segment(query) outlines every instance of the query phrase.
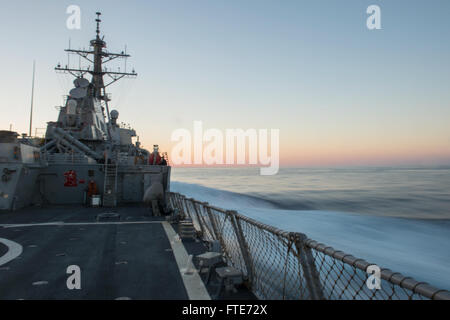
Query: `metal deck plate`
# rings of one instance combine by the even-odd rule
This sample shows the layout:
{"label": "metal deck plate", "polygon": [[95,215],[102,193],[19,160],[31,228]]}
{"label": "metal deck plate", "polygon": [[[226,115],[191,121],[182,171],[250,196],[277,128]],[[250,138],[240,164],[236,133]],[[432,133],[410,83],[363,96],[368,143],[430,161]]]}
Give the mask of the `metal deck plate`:
{"label": "metal deck plate", "polygon": [[[0,299],[114,299],[125,297],[132,299],[189,299],[173,252],[168,250],[172,247],[160,220],[151,218],[146,208],[118,208],[118,213],[124,218],[119,222],[96,222],[95,218],[101,211],[94,208],[79,208],[70,208],[30,209],[12,213],[0,214],[0,238],[8,239],[22,246],[23,252],[16,258],[0,267],[9,267],[0,269]],[[69,276],[66,269],[72,265],[79,266],[81,271],[81,289],[69,290],[66,283]],[[15,223],[21,224],[20,228]]]}

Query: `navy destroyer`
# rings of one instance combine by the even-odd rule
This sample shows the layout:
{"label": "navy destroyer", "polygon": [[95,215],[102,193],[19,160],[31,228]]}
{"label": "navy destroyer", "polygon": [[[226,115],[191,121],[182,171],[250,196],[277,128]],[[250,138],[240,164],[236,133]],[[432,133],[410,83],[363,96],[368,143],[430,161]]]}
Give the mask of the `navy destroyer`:
{"label": "navy destroyer", "polygon": [[[123,78],[137,76],[136,72],[113,72],[104,66],[111,60],[130,57],[126,52],[114,53],[107,51],[105,39],[100,34],[100,13],[97,13],[96,37],[91,41],[89,50],[65,50],[86,60],[92,65],[86,68],[57,65],[56,70],[74,75],[74,87],[65,98],[56,121],[49,122],[44,138],[14,132],[5,130],[0,132],[0,299],[212,299],[443,299],[450,300],[450,293],[357,258],[308,238],[305,234],[280,230],[244,216],[235,211],[225,210],[170,191],[170,167],[166,153],[161,155],[157,143],[151,152],[132,140],[138,134],[132,129],[118,124],[119,111],[109,109],[110,95],[105,91],[109,85]],[[199,314],[197,309],[189,304],[179,314]]]}
{"label": "navy destroyer", "polygon": [[45,139],[39,139],[9,131],[0,131],[0,169],[2,173],[0,197],[0,210],[15,210],[31,205],[42,205],[91,204],[112,207],[123,204],[141,202],[146,191],[153,184],[159,184],[160,204],[164,210],[170,185],[170,168],[167,164],[167,155],[160,153],[156,144],[152,152],[142,148],[139,141],[132,143],[132,138],[137,136],[135,129],[121,126],[118,121],[119,111],[109,109],[110,97],[106,90],[108,86],[124,77],[135,77],[137,72],[115,72],[107,69],[105,64],[112,60],[130,57],[125,52],[115,53],[107,51],[104,39],[100,34],[100,14],[98,12],[96,38],[90,41],[90,50],[82,50],[66,49],[68,53],[78,55],[89,62],[91,66],[84,68],[73,68],[59,64],[55,69],[59,72],[65,72],[75,77],[74,87],[65,98],[64,105],[59,108],[59,114],[56,121],[48,122]]}
{"label": "navy destroyer", "polygon": [[109,109],[110,97],[106,90],[108,86],[124,77],[135,77],[137,72],[113,72],[104,65],[111,60],[130,57],[126,52],[113,53],[106,50],[106,43],[100,32],[100,13],[97,13],[95,38],[91,40],[89,50],[66,49],[68,53],[78,55],[90,63],[90,67],[84,68],[57,65],[56,70],[74,76],[74,87],[65,98],[56,121],[48,122],[44,139],[5,130],[0,132],[0,170],[2,175],[0,183],[0,299],[211,299],[199,275],[180,270],[191,270],[192,254],[206,251],[203,243],[198,241],[185,248],[171,219],[175,216],[173,208],[168,206],[171,168],[166,153],[161,153],[156,143],[151,151],[144,149],[138,141],[132,143],[137,131],[118,123],[119,111]]}

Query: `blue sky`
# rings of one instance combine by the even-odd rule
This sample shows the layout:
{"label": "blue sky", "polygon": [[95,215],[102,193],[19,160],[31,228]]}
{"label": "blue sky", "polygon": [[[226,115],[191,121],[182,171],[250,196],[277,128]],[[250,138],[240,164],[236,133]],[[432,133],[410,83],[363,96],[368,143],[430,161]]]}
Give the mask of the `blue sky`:
{"label": "blue sky", "polygon": [[[0,80],[2,89],[1,127],[7,129],[12,122],[14,130],[27,132],[32,60],[37,60],[36,107],[35,126],[44,127],[46,121],[55,120],[58,111],[53,107],[61,104],[61,98],[70,87],[70,78],[55,74],[53,67],[59,62],[65,64],[66,56],[64,52],[70,38],[73,48],[86,46],[95,34],[95,11],[102,11],[102,29],[110,51],[121,51],[126,43],[130,55],[129,66],[134,66],[139,75],[136,80],[127,80],[112,87],[112,106],[120,111],[120,120],[134,125],[147,148],[156,142],[170,152],[170,133],[181,126],[191,130],[193,120],[202,120],[206,128],[280,128],[282,164],[381,164],[400,163],[429,164],[450,162],[450,91],[448,87],[450,83],[450,1],[367,1],[361,0],[331,1],[220,1],[216,0],[172,1],[2,1],[0,37],[4,47],[0,53],[3,75]],[[381,7],[382,30],[369,31],[366,27],[366,8],[373,3]],[[82,11],[81,31],[66,29],[66,7],[72,4],[79,5]]]}

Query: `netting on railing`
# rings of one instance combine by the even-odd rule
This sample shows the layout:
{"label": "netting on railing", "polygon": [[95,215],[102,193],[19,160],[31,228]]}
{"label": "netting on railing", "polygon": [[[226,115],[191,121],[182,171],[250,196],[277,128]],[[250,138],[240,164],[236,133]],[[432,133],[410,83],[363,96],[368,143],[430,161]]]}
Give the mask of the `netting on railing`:
{"label": "netting on railing", "polygon": [[261,223],[232,211],[227,211],[193,199],[189,199],[177,193],[169,193],[169,205],[192,220],[195,228],[205,240],[218,240],[228,264],[240,270],[247,280],[248,285],[256,296],[261,299],[355,299],[359,300],[418,299],[443,299],[450,300],[450,293],[445,290],[440,290],[421,282],[386,269],[381,269],[379,289],[368,287],[369,268],[372,264],[307,238],[304,234],[286,232]]}
{"label": "netting on railing", "polygon": [[242,227],[242,232],[247,243],[252,262],[253,278],[253,289],[258,296],[267,299],[304,299],[308,298],[308,293],[303,281],[303,271],[300,267],[296,248],[294,242],[289,240],[289,235],[284,233],[273,230],[266,229],[243,219],[239,217],[239,221]]}

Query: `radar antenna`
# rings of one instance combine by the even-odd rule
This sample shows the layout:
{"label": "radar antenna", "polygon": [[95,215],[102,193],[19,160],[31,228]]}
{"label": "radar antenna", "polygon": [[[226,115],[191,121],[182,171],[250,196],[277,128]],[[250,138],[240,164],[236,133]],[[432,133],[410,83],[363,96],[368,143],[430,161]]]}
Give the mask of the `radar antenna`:
{"label": "radar antenna", "polygon": [[[96,23],[96,38],[90,41],[91,50],[82,50],[66,49],[65,51],[73,54],[77,54],[88,61],[93,64],[93,68],[72,68],[68,65],[62,67],[59,63],[54,70],[69,73],[75,77],[80,78],[84,77],[85,74],[91,74],[92,78],[93,96],[106,102],[106,103],[110,100],[105,92],[105,88],[124,77],[136,77],[137,73],[133,69],[132,72],[120,72],[108,71],[103,65],[117,58],[127,58],[131,56],[123,52],[119,53],[111,53],[106,51],[106,42],[100,36],[100,26],[101,18],[100,20],[101,13],[96,11],[97,18],[95,19]],[[106,85],[104,81],[104,76],[108,76],[110,80]]]}

